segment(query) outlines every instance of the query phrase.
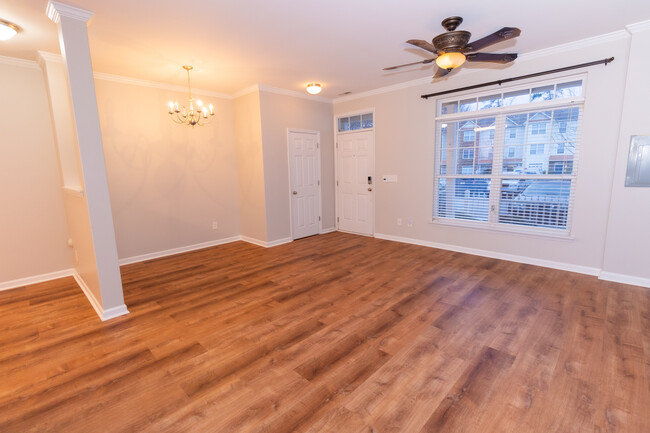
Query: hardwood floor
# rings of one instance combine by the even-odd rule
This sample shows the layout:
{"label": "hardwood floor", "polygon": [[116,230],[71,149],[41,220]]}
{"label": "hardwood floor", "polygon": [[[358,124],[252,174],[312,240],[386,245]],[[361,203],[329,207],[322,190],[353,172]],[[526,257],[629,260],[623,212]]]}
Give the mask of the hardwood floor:
{"label": "hardwood floor", "polygon": [[340,233],[331,233],[268,249],[240,242],[122,267],[128,315],[102,324],[72,277],[0,293],[0,432],[382,432],[560,432],[565,433],[650,432],[650,293],[648,289],[605,282],[589,276]]}

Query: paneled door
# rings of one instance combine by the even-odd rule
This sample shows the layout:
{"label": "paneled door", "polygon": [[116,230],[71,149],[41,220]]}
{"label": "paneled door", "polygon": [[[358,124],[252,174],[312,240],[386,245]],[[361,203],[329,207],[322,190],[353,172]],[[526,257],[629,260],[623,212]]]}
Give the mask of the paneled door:
{"label": "paneled door", "polygon": [[320,233],[321,219],[320,160],[320,153],[319,144],[320,136],[318,132],[303,132],[289,130],[288,138],[289,146],[290,181],[292,239],[298,239]]}
{"label": "paneled door", "polygon": [[339,230],[368,235],[374,235],[374,190],[375,186],[374,161],[374,131],[364,131],[337,135],[337,174],[338,226]]}

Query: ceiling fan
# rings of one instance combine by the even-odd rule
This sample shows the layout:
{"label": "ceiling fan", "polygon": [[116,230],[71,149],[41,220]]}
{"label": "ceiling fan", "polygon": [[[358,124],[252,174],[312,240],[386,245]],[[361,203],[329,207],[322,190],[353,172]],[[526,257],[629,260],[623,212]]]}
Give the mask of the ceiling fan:
{"label": "ceiling fan", "polygon": [[433,78],[443,77],[466,61],[477,62],[508,63],[514,61],[517,57],[517,53],[482,53],[477,51],[499,42],[517,37],[521,34],[520,29],[512,27],[505,27],[489,35],[477,40],[470,42],[471,32],[455,29],[464,21],[461,17],[455,16],[442,20],[442,26],[448,31],[434,37],[432,43],[416,39],[408,40],[407,43],[419,47],[436,55],[436,57],[416,62],[384,68],[383,70],[392,70],[403,67],[419,64],[428,64],[434,62],[439,66]]}

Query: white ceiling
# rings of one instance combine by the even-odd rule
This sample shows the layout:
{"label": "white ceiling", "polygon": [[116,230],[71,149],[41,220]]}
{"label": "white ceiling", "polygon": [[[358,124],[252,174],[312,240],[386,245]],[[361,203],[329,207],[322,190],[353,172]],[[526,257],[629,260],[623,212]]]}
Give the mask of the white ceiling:
{"label": "white ceiling", "polygon": [[[460,15],[465,19],[459,29],[471,31],[474,39],[493,32],[504,26],[519,27],[523,32],[517,40],[504,42],[484,50],[525,53],[622,29],[626,25],[650,19],[650,0],[644,0],[534,0],[455,1],[425,0],[201,0],[187,1],[155,0],[62,0],[68,4],[95,12],[88,28],[94,71],[177,85],[185,85],[183,64],[193,64],[192,80],[194,87],[231,94],[257,83],[301,92],[309,81],[322,82],[324,97],[333,98],[345,91],[356,93],[433,75],[433,66],[413,67],[390,73],[382,71],[382,67],[425,59],[427,53],[404,43],[408,39],[430,39],[444,31],[439,22],[447,16]],[[56,27],[45,15],[47,0],[1,0],[0,17],[22,26],[25,30],[12,40],[0,43],[0,55],[35,60],[37,50],[59,53]]]}

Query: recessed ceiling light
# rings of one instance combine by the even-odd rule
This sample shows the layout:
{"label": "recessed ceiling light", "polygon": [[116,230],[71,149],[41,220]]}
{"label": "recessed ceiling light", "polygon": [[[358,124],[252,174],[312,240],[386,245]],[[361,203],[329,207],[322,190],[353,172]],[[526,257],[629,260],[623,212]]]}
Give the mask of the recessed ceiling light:
{"label": "recessed ceiling light", "polygon": [[9,40],[22,30],[19,26],[6,20],[0,19],[0,40],[4,41],[5,40]]}
{"label": "recessed ceiling light", "polygon": [[313,95],[320,93],[322,89],[320,84],[318,83],[311,83],[307,85],[306,90],[309,93]]}

